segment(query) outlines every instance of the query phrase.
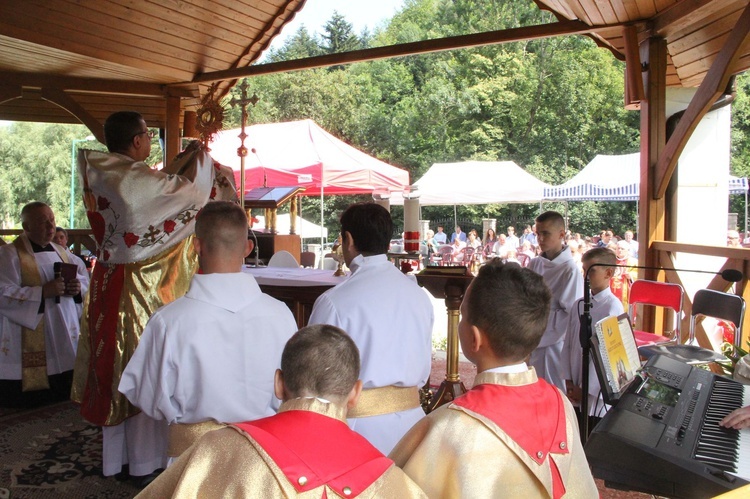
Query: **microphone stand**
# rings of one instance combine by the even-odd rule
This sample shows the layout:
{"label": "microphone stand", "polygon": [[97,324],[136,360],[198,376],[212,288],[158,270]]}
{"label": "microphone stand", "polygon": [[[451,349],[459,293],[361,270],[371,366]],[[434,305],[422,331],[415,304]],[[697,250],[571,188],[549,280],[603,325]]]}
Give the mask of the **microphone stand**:
{"label": "microphone stand", "polygon": [[582,348],[582,394],[580,404],[580,419],[579,424],[582,444],[586,443],[589,432],[588,403],[589,379],[590,345],[590,341],[592,333],[591,305],[591,294],[589,273],[593,267],[601,264],[594,264],[586,270],[584,277],[583,313],[580,317],[579,341]]}
{"label": "microphone stand", "polygon": [[259,261],[259,248],[258,241],[253,229],[251,228],[250,227],[249,232],[252,236],[255,245],[254,250],[255,255],[254,260],[254,267],[257,268],[260,266]]}

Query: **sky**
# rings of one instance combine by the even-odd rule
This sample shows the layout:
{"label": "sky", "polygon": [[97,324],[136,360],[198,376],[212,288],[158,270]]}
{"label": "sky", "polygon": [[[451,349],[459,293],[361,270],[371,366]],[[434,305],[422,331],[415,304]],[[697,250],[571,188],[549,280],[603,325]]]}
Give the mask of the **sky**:
{"label": "sky", "polygon": [[285,40],[296,32],[300,25],[304,24],[308,32],[321,34],[323,26],[332,16],[335,10],[353,25],[355,33],[360,34],[365,27],[371,32],[383,21],[390,18],[402,8],[405,0],[307,0],[304,6],[291,22],[287,24],[281,32],[273,41],[271,46],[275,48],[282,46]]}

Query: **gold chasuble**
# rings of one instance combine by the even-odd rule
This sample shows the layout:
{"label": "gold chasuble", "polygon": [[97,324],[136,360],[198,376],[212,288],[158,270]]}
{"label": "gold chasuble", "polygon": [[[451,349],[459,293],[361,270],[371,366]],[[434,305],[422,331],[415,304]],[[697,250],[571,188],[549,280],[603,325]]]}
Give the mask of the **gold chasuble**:
{"label": "gold chasuble", "polygon": [[[50,389],[47,374],[46,349],[45,342],[44,318],[42,315],[35,329],[22,327],[22,391],[26,392],[38,390]],[[44,286],[33,251],[26,235],[22,234],[12,242],[17,251],[21,270],[21,286],[28,287],[39,287]],[[67,256],[64,251],[59,251],[54,248],[64,263],[69,263]],[[46,299],[42,295],[42,300]]]}
{"label": "gold chasuble", "polygon": [[95,264],[91,285],[82,316],[81,336],[78,347],[71,398],[81,404],[81,413],[89,421],[104,426],[117,424],[139,412],[118,390],[121,375],[137,346],[150,315],[158,308],[182,296],[187,292],[191,278],[197,269],[198,263],[190,236],[175,246],[145,261],[122,265],[99,263]]}
{"label": "gold chasuble", "polygon": [[97,246],[97,259],[84,309],[71,395],[72,400],[81,404],[81,413],[88,421],[101,426],[116,425],[139,412],[118,390],[121,375],[139,342],[143,330],[152,313],[158,308],[184,295],[198,264],[192,245],[196,215],[206,203],[213,200],[237,200],[232,170],[215,162],[196,140],[164,170],[159,171],[121,154],[83,150],[79,152],[78,167],[83,180],[84,202]]}
{"label": "gold chasuble", "polygon": [[349,429],[345,419],[345,408],[316,399],[295,399],[283,403],[277,415],[208,432],[187,450],[136,497],[142,499],[226,497],[269,498],[293,497],[314,499],[339,497],[355,499],[391,498],[406,499],[427,497],[415,483],[360,435]]}

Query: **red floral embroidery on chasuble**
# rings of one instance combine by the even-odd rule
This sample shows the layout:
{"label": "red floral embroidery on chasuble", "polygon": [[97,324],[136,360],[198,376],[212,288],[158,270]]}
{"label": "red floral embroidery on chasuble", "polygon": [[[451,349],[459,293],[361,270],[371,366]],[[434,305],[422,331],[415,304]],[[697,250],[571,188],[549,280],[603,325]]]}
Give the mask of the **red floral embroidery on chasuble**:
{"label": "red floral embroidery on chasuble", "polygon": [[[479,385],[455,400],[454,404],[486,417],[496,424],[536,462],[541,465],[550,454],[568,454],[565,411],[560,392],[546,381],[540,379],[535,384],[516,386],[485,384]],[[552,473],[554,498],[561,497],[565,492],[564,484],[554,461],[550,459],[550,468]]]}
{"label": "red floral embroidery on chasuble", "polygon": [[[90,380],[86,384],[84,397],[81,412],[85,419],[97,425],[103,425],[109,416],[113,395],[112,390],[107,389],[99,391],[97,387],[112,387],[114,361],[117,344],[115,338],[119,316],[120,298],[124,281],[124,265],[108,265],[101,263],[94,266],[91,282],[93,289],[89,289],[91,296],[88,309],[89,339],[89,376],[95,376],[96,380]],[[92,299],[99,295],[102,299]]]}
{"label": "red floral embroidery on chasuble", "polygon": [[93,235],[96,241],[98,247],[101,247],[103,243],[105,230],[105,221],[103,217],[100,213],[96,212],[88,211],[87,216],[91,226]]}
{"label": "red floral embroidery on chasuble", "polygon": [[394,463],[384,456],[365,439],[351,430],[342,421],[309,411],[292,410],[259,420],[235,425],[250,435],[272,458],[298,492],[304,492],[326,484],[342,496],[345,486],[352,491],[347,497],[355,497],[365,490]]}
{"label": "red floral embroidery on chasuble", "polygon": [[163,225],[163,229],[166,234],[171,234],[176,226],[176,222],[172,220],[166,220]]}

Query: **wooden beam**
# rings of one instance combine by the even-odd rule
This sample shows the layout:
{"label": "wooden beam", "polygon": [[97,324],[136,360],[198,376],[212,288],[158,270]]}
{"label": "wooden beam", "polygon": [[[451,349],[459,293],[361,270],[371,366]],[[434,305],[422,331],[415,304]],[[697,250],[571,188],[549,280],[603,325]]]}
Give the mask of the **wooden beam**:
{"label": "wooden beam", "polygon": [[748,5],[738,20],[727,41],[715,59],[705,78],[688,106],[673,133],[659,157],[654,185],[653,195],[654,199],[660,199],[665,195],[669,182],[676,168],[679,157],[695,129],[719,96],[723,93],[732,74],[734,64],[740,55],[740,51],[750,31],[750,5]]}
{"label": "wooden beam", "polygon": [[[651,246],[652,241],[664,240],[665,230],[665,199],[655,200],[648,194],[652,190],[653,176],[653,168],[665,143],[666,120],[665,116],[666,102],[666,78],[667,56],[666,42],[663,38],[655,37],[646,40],[641,46],[641,60],[647,64],[647,70],[644,74],[645,97],[641,102],[640,120],[641,138],[640,165],[640,186],[638,239],[642,249],[639,253],[639,265],[653,267],[660,266],[659,252]],[[657,315],[649,308],[643,312],[643,325],[648,331],[655,326]],[[657,271],[641,269],[638,277],[656,280]]]}
{"label": "wooden beam", "polygon": [[62,108],[78,119],[82,123],[88,127],[92,134],[100,143],[105,144],[103,125],[97,120],[70,96],[60,89],[54,88],[42,88],[41,93],[42,98]]}
{"label": "wooden beam", "polygon": [[625,59],[625,108],[629,110],[635,110],[640,109],[640,103],[644,98],[643,80],[639,49],[637,28],[633,25],[623,26],[623,32]]}
{"label": "wooden beam", "polygon": [[51,74],[29,73],[0,71],[0,80],[6,85],[10,84],[28,88],[57,88],[61,90],[69,90],[96,93],[144,96],[165,96],[172,95],[180,97],[187,97],[200,98],[200,93],[197,85],[177,87],[167,87],[166,85],[139,81],[123,80],[114,80],[72,77]]}
{"label": "wooden beam", "polygon": [[165,133],[164,166],[167,167],[180,151],[181,140],[179,123],[180,123],[181,106],[179,97],[168,97],[166,105],[166,122]]}
{"label": "wooden beam", "polygon": [[23,94],[23,88],[17,85],[2,84],[0,87],[0,104],[14,99],[21,98]]}
{"label": "wooden beam", "polygon": [[[333,54],[288,61],[211,72],[196,76],[190,83],[205,83],[275,73],[292,71],[389,58],[496,44],[566,35],[585,34],[604,28],[623,27],[622,23],[603,26],[591,26],[576,20],[496,31],[414,42]],[[183,85],[182,83],[169,86]]]}

